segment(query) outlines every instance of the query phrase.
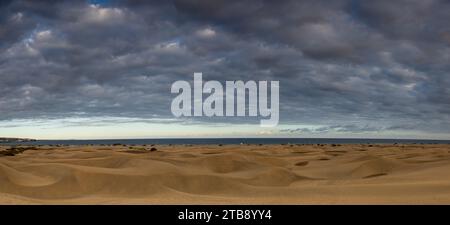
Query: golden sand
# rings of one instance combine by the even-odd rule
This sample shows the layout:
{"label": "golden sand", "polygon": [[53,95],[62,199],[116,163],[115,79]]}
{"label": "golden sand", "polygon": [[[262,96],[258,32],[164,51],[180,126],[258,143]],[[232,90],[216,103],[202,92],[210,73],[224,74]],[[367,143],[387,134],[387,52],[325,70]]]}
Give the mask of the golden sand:
{"label": "golden sand", "polygon": [[[450,204],[450,145],[372,145],[351,144],[334,146],[330,145],[195,145],[123,146],[43,146],[17,153],[13,156],[5,156],[7,146],[0,147],[0,204],[7,204],[393,204]],[[154,146],[157,151],[149,151]]]}

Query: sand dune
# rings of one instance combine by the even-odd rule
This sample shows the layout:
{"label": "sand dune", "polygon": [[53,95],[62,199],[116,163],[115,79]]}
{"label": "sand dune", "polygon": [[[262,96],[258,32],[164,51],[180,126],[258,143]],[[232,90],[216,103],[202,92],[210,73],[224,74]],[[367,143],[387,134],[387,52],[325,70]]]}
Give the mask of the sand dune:
{"label": "sand dune", "polygon": [[70,146],[56,147],[44,146],[16,151],[10,155],[7,146],[0,147],[0,203],[5,204],[178,204],[328,204],[353,203],[360,204],[395,203],[418,204],[428,203],[437,204],[450,204],[450,145],[365,145],[355,144],[338,146],[326,145],[322,146],[312,145],[205,145],[201,146],[169,145],[154,146],[158,151],[150,151],[151,146]]}

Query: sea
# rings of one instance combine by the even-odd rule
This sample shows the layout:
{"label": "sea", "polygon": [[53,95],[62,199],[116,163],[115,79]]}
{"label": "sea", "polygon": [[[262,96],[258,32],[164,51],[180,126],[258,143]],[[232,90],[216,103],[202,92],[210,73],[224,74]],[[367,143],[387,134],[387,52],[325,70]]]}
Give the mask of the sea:
{"label": "sea", "polygon": [[159,145],[180,145],[185,144],[198,145],[221,144],[225,145],[230,144],[234,145],[239,144],[396,144],[450,144],[450,140],[440,140],[418,139],[386,139],[336,138],[161,138],[159,139],[112,139],[90,140],[39,140],[27,142],[8,142],[0,143],[0,145],[78,145],[111,145],[115,144],[132,145],[154,144]]}

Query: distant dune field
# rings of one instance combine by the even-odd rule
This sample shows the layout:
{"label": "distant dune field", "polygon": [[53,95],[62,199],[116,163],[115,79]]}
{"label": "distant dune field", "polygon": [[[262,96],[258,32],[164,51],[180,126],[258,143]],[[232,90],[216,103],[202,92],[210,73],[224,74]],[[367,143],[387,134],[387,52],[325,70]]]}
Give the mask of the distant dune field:
{"label": "distant dune field", "polygon": [[416,204],[450,204],[450,145],[372,145],[351,144],[345,145],[192,145],[122,146],[56,146],[22,147],[11,149],[7,146],[0,146],[0,204],[7,204],[393,204],[397,203]]}

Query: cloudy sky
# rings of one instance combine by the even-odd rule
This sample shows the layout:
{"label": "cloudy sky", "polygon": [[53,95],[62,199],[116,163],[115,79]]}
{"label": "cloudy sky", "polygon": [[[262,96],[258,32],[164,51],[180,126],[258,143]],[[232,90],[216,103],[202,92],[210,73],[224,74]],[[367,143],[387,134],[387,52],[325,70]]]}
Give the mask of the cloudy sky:
{"label": "cloudy sky", "polygon": [[[429,0],[329,1],[232,1],[228,0],[124,1],[43,1],[20,0],[0,2],[0,136],[54,139],[174,137],[333,137],[420,138],[450,139],[450,1]],[[170,93],[171,84],[178,80],[192,81],[194,72],[202,72],[204,80],[280,80],[280,125],[273,128],[260,128],[258,119],[241,117],[221,118],[176,118],[171,114],[170,105],[175,95]]]}

